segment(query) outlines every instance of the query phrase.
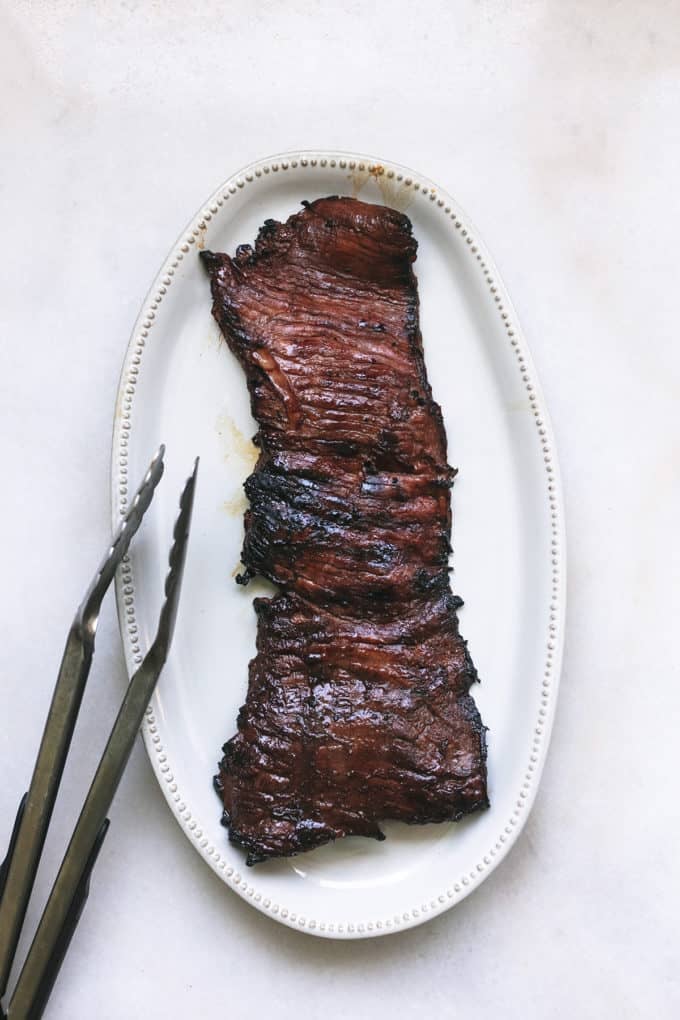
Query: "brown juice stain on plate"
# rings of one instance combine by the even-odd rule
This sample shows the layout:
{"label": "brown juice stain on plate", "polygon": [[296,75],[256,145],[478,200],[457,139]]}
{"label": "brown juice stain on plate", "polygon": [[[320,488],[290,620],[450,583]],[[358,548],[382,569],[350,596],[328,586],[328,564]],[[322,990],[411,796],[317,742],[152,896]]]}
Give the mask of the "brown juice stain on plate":
{"label": "brown juice stain on plate", "polygon": [[[207,334],[205,340],[205,350],[215,349],[220,353],[223,347],[223,345],[221,333],[215,325]],[[204,353],[202,349],[201,356]]]}
{"label": "brown juice stain on plate", "polygon": [[236,425],[231,417],[226,414],[219,414],[216,421],[216,430],[219,437],[223,440],[225,461],[234,457],[239,458],[249,470],[253,469],[258,458],[259,451],[250,438],[246,437]]}
{"label": "brown juice stain on plate", "polygon": [[223,502],[222,508],[229,516],[240,516],[245,512],[249,505],[244,492],[237,492],[232,498]]}
{"label": "brown juice stain on plate", "polygon": [[358,198],[361,191],[369,181],[373,180],[379,189],[383,203],[387,206],[403,213],[413,201],[413,192],[411,188],[407,188],[403,183],[387,176],[382,164],[371,164],[363,170],[353,170],[347,175],[352,187],[352,197]]}

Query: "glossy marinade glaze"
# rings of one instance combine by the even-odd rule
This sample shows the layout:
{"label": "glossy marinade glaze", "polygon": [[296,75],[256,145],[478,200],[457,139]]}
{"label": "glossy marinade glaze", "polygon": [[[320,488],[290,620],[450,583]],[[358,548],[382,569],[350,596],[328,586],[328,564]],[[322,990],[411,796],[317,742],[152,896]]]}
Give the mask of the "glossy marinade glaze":
{"label": "glossy marinade glaze", "polygon": [[456,620],[461,600],[451,593],[449,579],[452,481],[442,417],[428,383],[419,328],[417,284],[413,270],[417,247],[408,217],[388,208],[336,197],[314,201],[283,224],[266,220],[253,247],[243,244],[234,255],[200,253],[211,280],[214,315],[246,374],[261,456],[245,487],[250,506],[246,513],[242,584],[259,573],[281,587],[278,596],[254,601],[258,619],[257,654],[250,664],[248,692],[235,735],[225,745],[216,783],[231,841],[246,848],[248,863],[297,853],[349,834],[382,838],[379,821],[394,819],[415,823],[450,820],[487,806],[485,731],[468,688],[478,678]]}

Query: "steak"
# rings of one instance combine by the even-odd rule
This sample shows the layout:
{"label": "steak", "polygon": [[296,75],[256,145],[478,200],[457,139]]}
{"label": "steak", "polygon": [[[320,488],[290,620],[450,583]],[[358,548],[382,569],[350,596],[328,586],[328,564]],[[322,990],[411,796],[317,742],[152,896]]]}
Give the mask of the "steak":
{"label": "steak", "polygon": [[456,621],[461,600],[452,594],[449,582],[452,468],[448,465],[446,437],[440,408],[433,399],[424,364],[414,266],[417,246],[408,218],[394,210],[334,196],[308,203],[284,224],[267,219],[253,247],[242,244],[234,255],[200,252],[211,281],[214,317],[245,372],[257,431],[258,462],[244,486],[250,505],[245,515],[242,585],[259,574],[280,587],[279,595],[254,600],[258,620],[257,654],[250,664],[247,700],[239,712],[236,735],[225,743],[216,783],[231,841],[247,850],[247,863],[296,854],[349,834],[383,838],[379,822],[391,819],[420,823],[454,820],[487,805],[485,730],[468,689],[478,677]]}

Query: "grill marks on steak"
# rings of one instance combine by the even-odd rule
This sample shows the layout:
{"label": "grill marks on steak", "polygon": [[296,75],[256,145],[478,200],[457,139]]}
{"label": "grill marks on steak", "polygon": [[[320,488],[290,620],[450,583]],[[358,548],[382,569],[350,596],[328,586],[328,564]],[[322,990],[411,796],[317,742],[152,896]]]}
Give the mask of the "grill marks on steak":
{"label": "grill marks on steak", "polygon": [[261,453],[245,488],[251,505],[246,513],[242,584],[258,573],[282,587],[279,596],[254,602],[258,617],[257,655],[251,662],[247,699],[239,714],[237,734],[226,743],[217,781],[231,840],[247,848],[249,862],[294,854],[348,834],[382,837],[378,822],[391,818],[417,823],[453,819],[487,805],[484,729],[468,689],[477,676],[457,625],[458,600],[449,587],[450,489],[455,472],[448,466],[443,421],[427,380],[418,321],[418,296],[412,266],[417,251],[409,220],[395,211],[342,197],[315,201],[283,224],[267,220],[253,247],[241,246],[235,255],[200,253],[210,274],[215,318],[246,373]]}
{"label": "grill marks on steak", "polygon": [[244,486],[252,507],[248,512],[243,560],[253,574],[261,574],[321,606],[352,606],[356,617],[399,615],[412,595],[443,590],[448,587],[448,481],[427,476],[386,473],[367,468],[359,458],[335,458],[322,463],[319,459],[281,454],[261,458],[260,466]]}
{"label": "grill marks on steak", "polygon": [[482,734],[476,709],[467,691],[476,674],[456,627],[455,608],[461,603],[448,592],[435,599],[413,600],[398,621],[356,624],[356,618],[334,615],[291,593],[255,603],[258,616],[258,654],[251,664],[248,700],[239,717],[239,734],[225,745],[219,780],[230,821],[230,838],[250,850],[249,863],[271,856],[293,853],[348,834],[382,837],[377,821],[388,818],[410,822],[450,820],[486,803],[484,776],[480,761]]}

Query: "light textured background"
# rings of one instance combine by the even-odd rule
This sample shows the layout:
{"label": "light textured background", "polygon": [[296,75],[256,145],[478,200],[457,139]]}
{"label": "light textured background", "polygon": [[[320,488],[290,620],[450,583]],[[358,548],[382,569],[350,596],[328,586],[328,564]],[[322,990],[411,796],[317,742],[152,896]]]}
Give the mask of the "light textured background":
{"label": "light textured background", "polygon": [[[256,913],[223,886],[194,852],[167,810],[140,745],[123,782],[87,908],[46,1015],[57,1020],[257,1015],[367,1018],[391,1012],[482,1018],[674,1018],[680,1015],[678,737],[680,710],[678,659],[680,471],[677,236],[680,228],[680,7],[663,1],[346,2],[17,2],[0,2],[0,422],[3,476],[0,677],[0,846],[29,776],[67,626],[108,534],[110,429],[119,368],[133,319],[159,264],[185,222],[222,178],[253,158],[293,147],[350,148],[413,165],[452,192],[472,216],[499,263],[529,340],[554,422],[566,493],[571,586],[565,664],[553,744],[535,809],[511,857],[460,907],[418,929],[371,942],[334,944],[289,931]],[[123,662],[111,598],[101,620],[94,671],[31,917],[35,919],[124,685]]]}

